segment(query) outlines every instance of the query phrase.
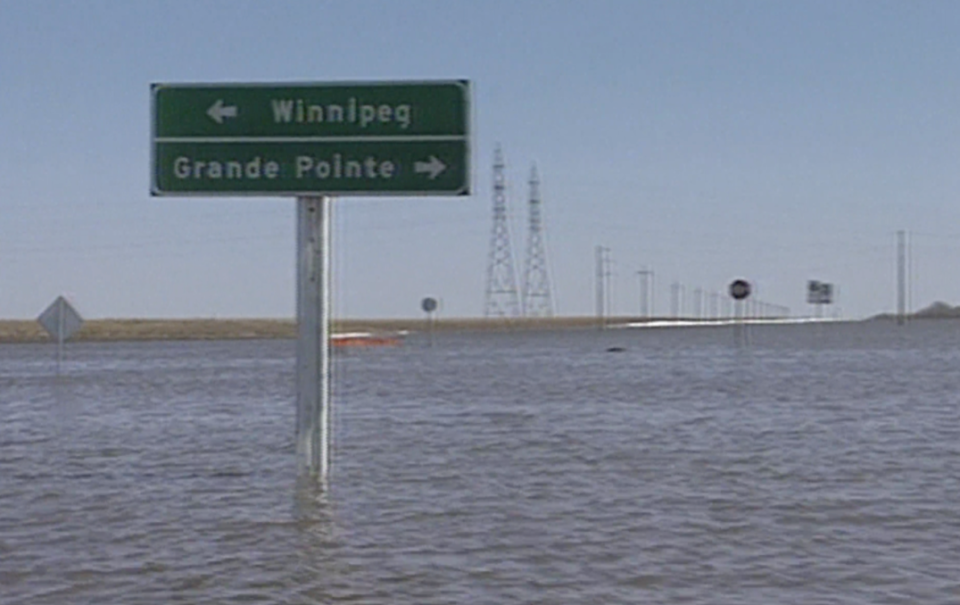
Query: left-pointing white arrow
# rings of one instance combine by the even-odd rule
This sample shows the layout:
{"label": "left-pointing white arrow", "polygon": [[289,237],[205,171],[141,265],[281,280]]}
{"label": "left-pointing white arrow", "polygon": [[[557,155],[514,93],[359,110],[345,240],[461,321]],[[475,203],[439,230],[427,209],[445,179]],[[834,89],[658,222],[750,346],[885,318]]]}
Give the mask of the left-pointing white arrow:
{"label": "left-pointing white arrow", "polygon": [[209,117],[219,124],[223,124],[224,118],[235,118],[238,114],[238,110],[237,106],[225,106],[222,99],[218,99],[215,103],[208,108],[207,113]]}
{"label": "left-pointing white arrow", "polygon": [[427,173],[430,179],[433,180],[446,169],[446,165],[434,155],[431,155],[428,162],[417,161],[414,165],[414,169],[415,173]]}

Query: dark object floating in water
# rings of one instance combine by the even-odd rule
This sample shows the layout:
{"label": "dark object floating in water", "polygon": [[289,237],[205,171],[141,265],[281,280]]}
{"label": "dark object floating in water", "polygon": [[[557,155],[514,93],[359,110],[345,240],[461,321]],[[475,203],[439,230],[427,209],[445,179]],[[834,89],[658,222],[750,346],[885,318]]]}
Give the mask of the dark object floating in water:
{"label": "dark object floating in water", "polygon": [[606,349],[606,352],[624,352],[626,349],[623,347],[617,346],[613,346]]}

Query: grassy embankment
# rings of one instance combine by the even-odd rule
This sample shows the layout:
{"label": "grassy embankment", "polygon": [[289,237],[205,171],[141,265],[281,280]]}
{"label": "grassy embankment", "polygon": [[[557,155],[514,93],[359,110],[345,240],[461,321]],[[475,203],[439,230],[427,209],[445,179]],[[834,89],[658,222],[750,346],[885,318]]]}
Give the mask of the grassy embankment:
{"label": "grassy embankment", "polygon": [[[292,339],[296,337],[296,327],[293,319],[101,319],[86,321],[81,330],[70,340],[78,341],[192,340],[269,339]],[[598,327],[598,318],[590,316],[571,317],[498,319],[472,318],[444,318],[433,321],[432,329],[436,331],[513,331],[536,330],[589,329]],[[403,332],[422,332],[429,329],[425,319],[337,319],[332,322],[332,331],[336,333],[365,332],[387,335]],[[35,320],[0,320],[0,343],[50,342],[51,338]],[[907,316],[910,320],[960,318],[960,308],[939,303]],[[624,316],[606,318],[606,324],[611,326],[646,321],[642,318]],[[890,313],[870,318],[877,320],[892,320],[896,317]]]}
{"label": "grassy embankment", "polygon": [[[185,319],[181,320],[131,319],[101,319],[87,321],[71,341],[173,340],[270,339],[291,339],[296,337],[295,322],[291,319]],[[528,318],[511,320],[474,318],[434,320],[432,328],[437,331],[569,329],[597,327],[597,319],[593,317],[567,317],[538,319]],[[356,332],[371,332],[379,334],[390,334],[404,331],[419,332],[428,329],[425,319],[343,319],[332,321],[333,333]],[[51,339],[37,322],[32,320],[0,320],[0,343],[49,342]],[[631,318],[608,318],[607,323],[622,323],[635,320]]]}

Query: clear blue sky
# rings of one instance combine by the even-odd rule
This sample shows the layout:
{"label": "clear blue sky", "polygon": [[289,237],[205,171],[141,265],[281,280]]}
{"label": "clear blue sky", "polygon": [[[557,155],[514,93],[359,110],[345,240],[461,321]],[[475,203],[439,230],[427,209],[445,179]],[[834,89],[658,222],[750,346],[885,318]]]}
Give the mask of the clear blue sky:
{"label": "clear blue sky", "polygon": [[844,315],[858,317],[895,308],[895,231],[911,232],[914,308],[940,299],[960,305],[960,3],[861,1],[748,2],[538,1],[226,1],[162,2],[2,0],[0,4],[0,318],[34,318],[59,293],[67,293],[87,317],[291,317],[295,311],[294,201],[287,199],[149,197],[150,83],[154,82],[390,80],[467,78],[474,82],[474,195],[464,198],[342,198],[335,203],[334,314],[349,317],[417,317],[422,296],[441,298],[444,317],[482,315],[491,221],[491,162],[495,143],[501,143],[507,160],[514,254],[518,270],[523,264],[528,173],[535,161],[541,174],[549,261],[560,315],[594,313],[594,246],[609,246],[614,263],[613,311],[636,313],[640,266],[657,272],[657,309],[667,310],[670,282],[714,291],[739,276],[755,281],[763,299],[803,311],[808,278],[836,282]]}

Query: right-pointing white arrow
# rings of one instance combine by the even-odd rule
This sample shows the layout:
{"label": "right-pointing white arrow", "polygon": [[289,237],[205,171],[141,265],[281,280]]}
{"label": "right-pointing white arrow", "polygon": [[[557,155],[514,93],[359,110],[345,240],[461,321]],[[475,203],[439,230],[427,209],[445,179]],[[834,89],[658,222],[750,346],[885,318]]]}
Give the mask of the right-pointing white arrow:
{"label": "right-pointing white arrow", "polygon": [[415,161],[414,168],[415,173],[427,173],[430,179],[433,180],[446,169],[446,165],[434,155],[430,155],[429,161]]}
{"label": "right-pointing white arrow", "polygon": [[222,99],[218,99],[215,103],[208,108],[207,113],[209,117],[219,124],[223,124],[224,118],[233,118],[237,116],[238,112],[237,106],[225,106]]}

